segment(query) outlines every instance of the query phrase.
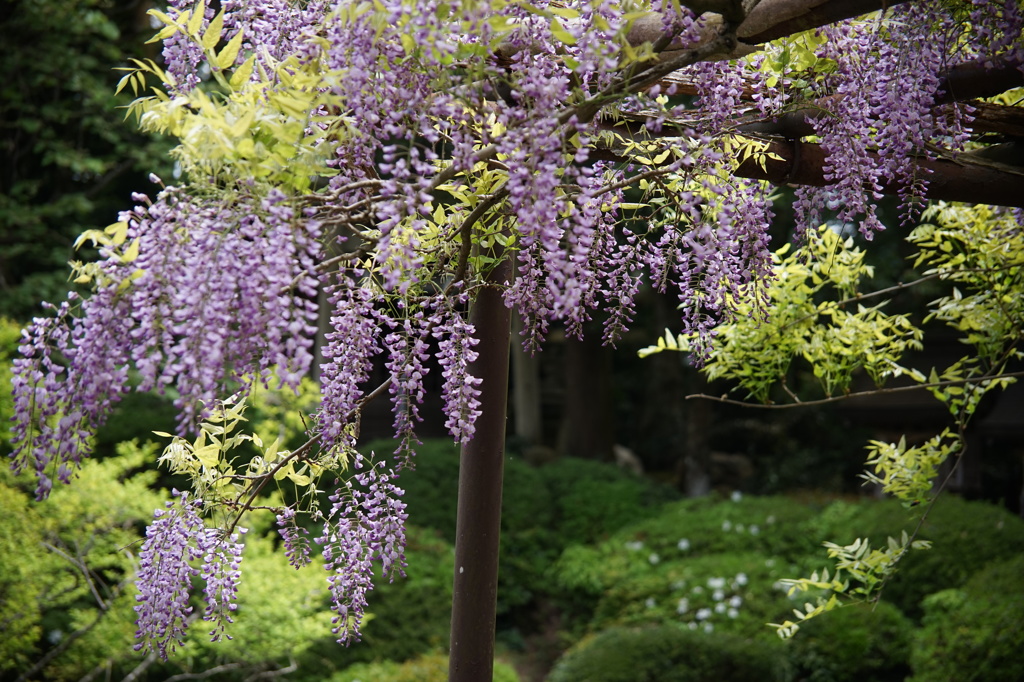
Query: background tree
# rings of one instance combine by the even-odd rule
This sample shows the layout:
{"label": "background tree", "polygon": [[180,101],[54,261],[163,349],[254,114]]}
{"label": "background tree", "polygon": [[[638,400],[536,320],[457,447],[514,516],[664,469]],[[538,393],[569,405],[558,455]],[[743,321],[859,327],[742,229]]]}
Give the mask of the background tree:
{"label": "background tree", "polygon": [[67,261],[75,256],[72,245],[83,230],[105,223],[128,203],[130,194],[152,169],[163,172],[170,167],[165,155],[170,146],[123,124],[123,111],[117,110],[131,101],[125,96],[116,97],[113,92],[118,77],[112,68],[126,65],[129,56],[141,56],[152,29],[145,12],[150,3],[129,2],[49,0],[30,2],[15,0],[0,7],[0,27],[7,47],[0,56],[0,73],[5,74],[0,99],[0,140],[5,160],[0,175],[0,314],[26,320],[38,311],[39,300],[58,300],[67,289]]}
{"label": "background tree", "polygon": [[[140,60],[120,84],[141,96],[131,107],[144,127],[181,140],[174,154],[190,182],[146,198],[107,229],[88,231],[82,237],[100,247],[102,261],[75,267],[76,280],[94,287],[88,298],[70,297],[30,328],[15,366],[15,468],[38,474],[37,497],[71,479],[87,450],[89,436],[128,390],[174,390],[180,426],[160,460],[193,484],[157,512],[140,555],[139,644],[163,656],[184,639],[191,579],[200,574],[215,639],[231,621],[247,512],[271,511],[279,524],[289,559],[307,564],[309,545],[293,520],[299,511],[325,523],[319,538],[341,642],[358,638],[375,560],[388,578],[402,571],[405,511],[396,479],[412,462],[428,339],[437,339],[449,432],[462,443],[450,678],[489,680],[492,654],[510,309],[523,316],[525,344],[535,348],[555,319],[576,336],[597,309],[609,343],[629,325],[641,280],[679,295],[681,322],[699,356],[706,357],[716,328],[743,302],[765,303],[771,267],[766,231],[773,211],[769,184],[745,177],[797,183],[797,224],[815,228],[830,210],[869,237],[881,228],[872,200],[884,192],[899,193],[908,213],[925,197],[1019,203],[1015,174],[987,164],[944,160],[969,142],[966,108],[935,111],[939,92],[966,96],[952,85],[965,69],[987,86],[1019,83],[1021,13],[1017,3],[902,3],[882,19],[832,24],[878,5],[832,1],[813,8],[784,0],[689,4],[545,3],[222,3],[221,10],[182,1],[159,13],[166,68]],[[321,375],[323,398],[306,444],[288,451],[242,430],[246,390],[261,380],[294,387],[310,367],[318,286],[326,290],[332,311]],[[392,457],[356,450],[361,406],[386,391],[392,398],[399,447]],[[792,116],[811,129],[793,142],[745,136],[772,134]],[[390,378],[377,388],[366,386],[371,359],[385,353]],[[769,39],[827,24],[821,32],[797,35],[746,59],[733,61]],[[260,495],[286,479],[295,489],[293,506]],[[327,258],[324,242],[335,238],[348,250]],[[251,443],[260,454],[240,457],[235,449]],[[624,200],[630,186],[641,191],[641,202]],[[148,96],[152,75],[161,85]]]}

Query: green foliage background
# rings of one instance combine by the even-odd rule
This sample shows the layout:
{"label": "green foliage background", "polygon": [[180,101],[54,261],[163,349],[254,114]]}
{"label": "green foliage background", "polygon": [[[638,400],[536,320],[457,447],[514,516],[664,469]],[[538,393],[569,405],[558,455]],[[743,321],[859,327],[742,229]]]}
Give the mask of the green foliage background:
{"label": "green foliage background", "polygon": [[0,51],[0,141],[4,162],[0,166],[0,314],[25,319],[37,312],[40,300],[61,301],[67,293],[67,261],[76,257],[71,244],[82,231],[115,221],[118,212],[130,206],[130,193],[151,186],[145,178],[150,171],[169,177],[168,143],[137,132],[122,120],[129,97],[113,95],[119,75],[113,68],[126,65],[128,57],[156,52],[142,45],[151,35],[143,4],[96,0],[13,0],[0,7],[0,35],[4,35],[4,49]]}

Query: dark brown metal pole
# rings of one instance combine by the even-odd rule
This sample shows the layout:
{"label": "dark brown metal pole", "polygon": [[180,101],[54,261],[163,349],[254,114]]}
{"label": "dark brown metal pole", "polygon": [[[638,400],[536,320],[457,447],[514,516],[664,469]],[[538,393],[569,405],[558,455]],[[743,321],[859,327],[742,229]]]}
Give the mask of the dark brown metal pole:
{"label": "dark brown metal pole", "polygon": [[475,327],[479,339],[477,360],[471,367],[472,374],[481,378],[480,413],[473,439],[463,446],[460,459],[457,528],[450,648],[449,682],[492,682],[503,467],[507,404],[511,315],[503,300],[502,288],[512,277],[512,261],[506,258],[489,276],[489,285],[478,294],[470,313],[470,321]]}

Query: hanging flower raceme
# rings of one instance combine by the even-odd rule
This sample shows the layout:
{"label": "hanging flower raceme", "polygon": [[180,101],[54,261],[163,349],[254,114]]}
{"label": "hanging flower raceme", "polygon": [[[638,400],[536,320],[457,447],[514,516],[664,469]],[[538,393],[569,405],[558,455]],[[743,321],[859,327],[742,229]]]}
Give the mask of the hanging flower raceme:
{"label": "hanging flower raceme", "polygon": [[164,658],[178,646],[182,646],[187,625],[192,619],[192,608],[189,604],[192,578],[200,575],[206,583],[204,620],[214,623],[213,640],[219,639],[234,610],[240,570],[242,546],[238,539],[246,530],[240,529],[229,538],[224,538],[217,529],[205,528],[200,517],[202,501],[176,490],[172,492],[177,499],[167,502],[165,509],[156,510],[140,553],[136,584],[139,591],[136,608],[139,641],[135,650],[148,649]]}

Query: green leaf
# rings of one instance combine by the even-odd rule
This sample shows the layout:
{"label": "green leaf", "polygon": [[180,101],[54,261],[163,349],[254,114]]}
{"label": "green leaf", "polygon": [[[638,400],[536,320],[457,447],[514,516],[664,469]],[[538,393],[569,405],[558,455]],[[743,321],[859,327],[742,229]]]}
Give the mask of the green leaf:
{"label": "green leaf", "polygon": [[202,44],[205,50],[212,51],[216,46],[220,40],[221,34],[223,29],[224,17],[224,10],[222,9],[210,23],[202,38]]}
{"label": "green leaf", "polygon": [[252,55],[234,70],[229,82],[232,88],[238,90],[249,80],[253,72],[255,61],[255,55]]}
{"label": "green leaf", "polygon": [[200,28],[205,17],[205,10],[206,0],[200,0],[200,2],[194,7],[192,11],[186,27],[188,35],[191,37],[198,37]]}
{"label": "green leaf", "polygon": [[557,19],[551,21],[550,30],[553,38],[566,45],[575,45],[576,41],[575,37],[565,29]]}
{"label": "green leaf", "polygon": [[214,66],[221,70],[225,70],[231,68],[234,64],[237,58],[243,41],[243,33],[240,29],[220,53],[216,57]]}
{"label": "green leaf", "polygon": [[219,460],[220,447],[216,444],[210,444],[196,449],[193,454],[203,465],[209,469],[215,469]]}

